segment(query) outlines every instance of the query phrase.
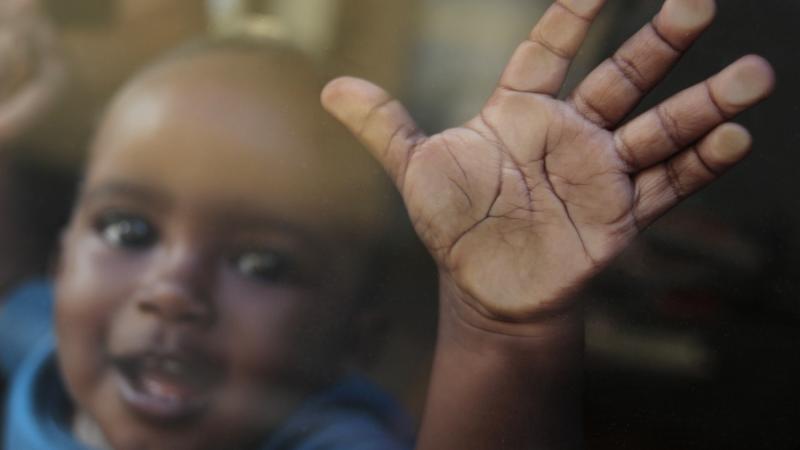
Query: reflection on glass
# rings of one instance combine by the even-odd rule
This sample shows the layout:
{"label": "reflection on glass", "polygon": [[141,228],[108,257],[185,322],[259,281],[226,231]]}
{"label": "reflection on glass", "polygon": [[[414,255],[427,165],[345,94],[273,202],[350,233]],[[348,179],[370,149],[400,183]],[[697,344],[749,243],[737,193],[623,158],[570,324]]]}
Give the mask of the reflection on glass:
{"label": "reflection on glass", "polygon": [[[76,2],[70,7],[43,0],[0,5],[0,243],[0,397],[6,405],[0,448],[82,448],[351,448],[354,442],[372,448],[577,448],[585,439],[591,448],[791,448],[798,395],[796,276],[796,229],[784,154],[791,85],[753,113],[744,111],[767,96],[773,84],[769,65],[753,56],[731,64],[743,53],[764,53],[780,74],[795,69],[778,44],[797,8],[786,3],[771,9],[737,0],[715,6],[711,0],[619,1],[552,1],[217,0]],[[749,151],[751,135],[738,125],[720,125],[739,113],[756,142],[754,157],[704,193],[686,198],[727,171]],[[339,75],[356,75],[383,87],[348,78],[324,84]],[[699,39],[715,13],[718,21]]]}

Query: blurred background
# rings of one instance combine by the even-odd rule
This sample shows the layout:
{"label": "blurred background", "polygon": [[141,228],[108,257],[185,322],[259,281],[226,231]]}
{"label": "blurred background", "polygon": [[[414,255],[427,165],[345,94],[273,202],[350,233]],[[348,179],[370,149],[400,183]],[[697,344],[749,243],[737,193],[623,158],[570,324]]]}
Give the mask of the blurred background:
{"label": "blurred background", "polygon": [[[800,449],[800,333],[800,190],[796,186],[800,139],[800,64],[796,59],[800,3],[793,0],[720,0],[718,20],[641,108],[647,108],[677,90],[706,78],[746,52],[763,54],[776,66],[779,88],[767,102],[737,119],[755,134],[754,154],[717,184],[691,199],[645,233],[619,260],[583,292],[588,305],[585,400],[588,449]],[[67,218],[89,138],[107,100],[132,72],[175,45],[200,34],[260,34],[292,41],[320,63],[330,75],[349,74],[369,78],[401,97],[424,128],[431,133],[470,118],[488,96],[509,55],[548,5],[549,0],[270,0],[0,0],[0,295],[32,276],[47,274],[60,228]],[[381,350],[376,351],[371,373],[417,414],[421,411],[435,334],[435,269],[407,228],[390,244],[391,274],[384,282],[391,324]],[[569,88],[659,10],[659,0],[610,0],[573,67]]]}

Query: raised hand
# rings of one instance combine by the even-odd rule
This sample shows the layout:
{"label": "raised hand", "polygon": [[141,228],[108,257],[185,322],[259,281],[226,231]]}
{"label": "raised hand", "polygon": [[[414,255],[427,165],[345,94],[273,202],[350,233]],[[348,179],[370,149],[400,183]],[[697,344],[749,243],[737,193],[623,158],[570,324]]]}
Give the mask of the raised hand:
{"label": "raised hand", "polygon": [[0,0],[0,145],[7,144],[21,135],[52,106],[63,89],[66,79],[66,64],[57,42],[53,27],[41,9],[38,0]]}
{"label": "raised hand", "polygon": [[491,98],[477,116],[463,125],[432,136],[425,136],[399,102],[370,82],[351,78],[334,79],[323,92],[323,104],[373,152],[394,180],[403,197],[415,229],[435,259],[445,282],[453,284],[467,307],[492,320],[524,322],[568,310],[574,303],[569,294],[622,250],[637,233],[678,202],[719,177],[722,172],[745,156],[752,140],[744,128],[727,122],[736,114],[763,99],[772,90],[774,76],[768,63],[758,56],[746,56],[705,81],[675,95],[620,127],[620,122],[659,81],[712,20],[715,9],[714,0],[667,0],[657,16],[589,75],[564,101],[557,98],[569,66],[604,1],[600,0],[560,0],[553,4],[514,54]]}

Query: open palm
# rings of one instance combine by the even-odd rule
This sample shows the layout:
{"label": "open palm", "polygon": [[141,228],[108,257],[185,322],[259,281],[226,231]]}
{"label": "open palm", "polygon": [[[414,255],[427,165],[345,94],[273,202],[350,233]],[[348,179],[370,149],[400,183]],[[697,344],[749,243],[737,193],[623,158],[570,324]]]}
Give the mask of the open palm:
{"label": "open palm", "polygon": [[568,294],[620,252],[639,231],[685,197],[717,178],[721,172],[743,157],[751,145],[749,135],[741,126],[726,123],[732,116],[764,98],[772,88],[773,76],[769,64],[757,56],[746,56],[713,77],[678,94],[620,127],[619,123],[657,83],[710,22],[714,13],[713,0],[668,0],[657,17],[589,75],[565,100],[556,99],[567,70],[603,0],[560,0],[553,4],[512,58],[492,96],[478,115],[465,124],[430,137],[421,132],[399,102],[367,81],[348,78],[335,79],[322,94],[325,106],[371,149],[397,184],[416,230],[446,277],[456,284],[472,307],[491,318],[519,321],[559,311],[572,305]]}

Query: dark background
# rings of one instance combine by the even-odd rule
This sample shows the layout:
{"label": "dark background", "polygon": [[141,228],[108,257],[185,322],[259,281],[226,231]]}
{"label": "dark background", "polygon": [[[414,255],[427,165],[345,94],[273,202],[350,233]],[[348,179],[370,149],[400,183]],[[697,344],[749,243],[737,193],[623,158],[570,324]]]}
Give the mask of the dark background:
{"label": "dark background", "polygon": [[[667,94],[706,78],[746,52],[761,54],[774,64],[778,80],[776,92],[766,102],[735,119],[750,129],[756,141],[750,158],[674,213],[678,217],[649,231],[638,245],[651,251],[635,249],[604,275],[591,292],[604,299],[599,302],[614,312],[622,327],[642,327],[698,337],[713,358],[701,376],[620,367],[606,360],[594,360],[587,370],[586,406],[589,448],[800,449],[800,341],[800,241],[798,237],[800,206],[798,179],[800,132],[800,66],[796,49],[800,41],[800,3],[790,0],[721,0],[717,21],[689,52],[668,79],[643,106],[649,106]],[[619,16],[608,52],[657,10],[657,1],[627,2],[631,14]],[[631,275],[632,267],[644,263],[664,270],[660,275]]]}
{"label": "dark background", "polygon": [[[745,53],[760,53],[773,63],[777,74],[777,88],[772,98],[736,119],[750,129],[756,140],[752,155],[715,184],[685,203],[648,231],[581,295],[587,298],[587,359],[585,394],[587,448],[602,449],[800,449],[800,326],[800,190],[796,185],[800,176],[800,65],[797,48],[800,43],[800,2],[793,0],[719,0],[719,18],[639,110],[713,74]],[[341,70],[377,79],[406,99],[426,130],[434,131],[453,123],[440,105],[457,94],[443,86],[422,84],[432,40],[422,33],[426,1],[347,0],[339,44],[331,52]],[[393,275],[385,283],[390,314],[396,319],[373,373],[417,412],[421,408],[435,327],[435,282],[432,265],[407,232],[389,249]],[[46,273],[60,228],[67,217],[72,192],[79,175],[78,164],[52,166],[24,156],[14,160],[11,175],[16,223],[26,231],[26,275]],[[655,14],[661,2],[653,0],[611,0],[603,18],[608,30],[593,47],[598,51],[583,55],[579,71],[601,60]],[[113,27],[115,10],[110,1],[90,0],[80,9],[76,3],[53,0],[46,2],[59,27]],[[478,62],[465,72],[458,69],[470,53],[452,53],[435,61],[437,70],[454,79],[476,76],[495,79],[502,67]],[[533,1],[511,0],[502,3],[527,11]],[[508,56],[514,48],[505,46],[487,51]],[[488,11],[500,3],[481,2]],[[31,144],[15,153],[31,154]]]}

